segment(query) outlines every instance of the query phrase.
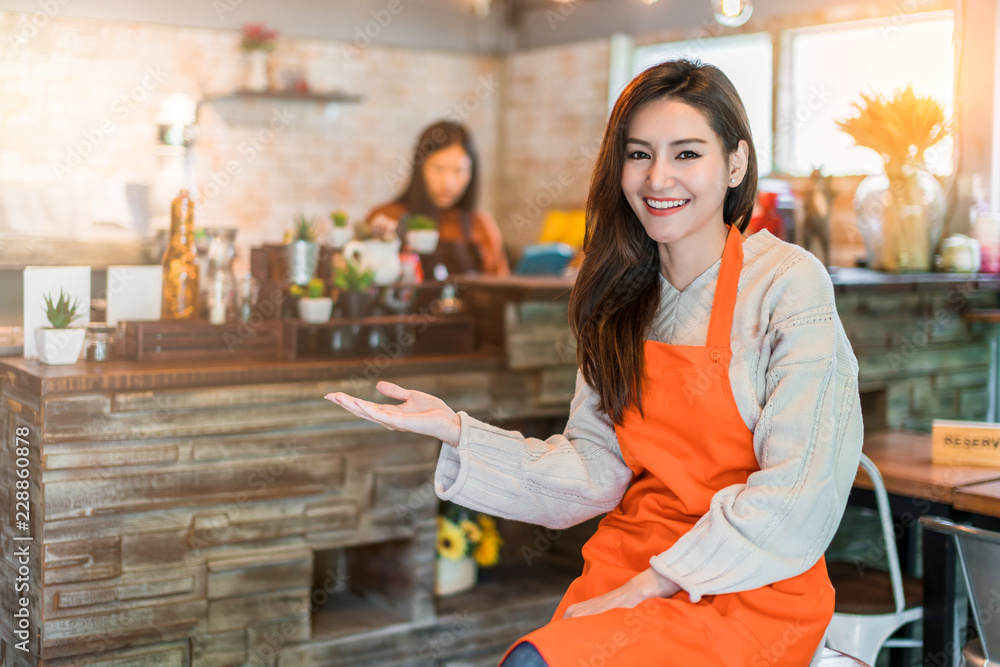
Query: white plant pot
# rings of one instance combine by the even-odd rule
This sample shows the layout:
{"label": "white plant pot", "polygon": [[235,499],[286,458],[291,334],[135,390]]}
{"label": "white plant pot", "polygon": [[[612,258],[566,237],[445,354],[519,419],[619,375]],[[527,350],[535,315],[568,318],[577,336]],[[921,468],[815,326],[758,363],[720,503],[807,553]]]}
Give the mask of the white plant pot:
{"label": "white plant pot", "polygon": [[340,249],[353,239],[353,229],[350,227],[333,227],[330,233],[330,245],[335,249]]}
{"label": "white plant pot", "polygon": [[464,591],[475,586],[477,578],[477,565],[474,559],[468,556],[453,560],[439,556],[436,559],[436,568],[435,591],[436,595],[447,595]]}
{"label": "white plant pot", "polygon": [[244,51],[244,90],[261,92],[269,89],[269,69],[268,64],[269,54],[268,50],[262,49],[256,49],[252,50]]}
{"label": "white plant pot", "polygon": [[300,317],[305,321],[311,324],[319,324],[326,323],[331,317],[333,305],[333,300],[329,297],[309,298],[311,297],[301,297],[298,302],[298,306]]}
{"label": "white plant pot", "polygon": [[430,254],[434,252],[437,246],[439,238],[439,230],[413,230],[407,232],[407,243],[414,251],[420,254]]}
{"label": "white plant pot", "polygon": [[41,363],[52,365],[66,365],[76,363],[80,356],[84,343],[86,328],[55,329],[48,327],[40,327],[35,329],[35,340]]}

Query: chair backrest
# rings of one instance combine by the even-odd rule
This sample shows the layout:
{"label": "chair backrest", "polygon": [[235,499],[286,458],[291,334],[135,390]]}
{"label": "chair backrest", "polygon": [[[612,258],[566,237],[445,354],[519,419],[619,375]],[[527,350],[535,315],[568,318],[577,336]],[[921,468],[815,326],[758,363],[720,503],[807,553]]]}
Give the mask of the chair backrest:
{"label": "chair backrest", "polygon": [[905,610],[906,602],[903,588],[902,577],[895,537],[893,522],[888,496],[882,477],[875,464],[862,452],[859,463],[871,480],[874,492],[885,545],[885,551],[893,594],[895,613],[899,614]]}
{"label": "chair backrest", "polygon": [[969,593],[975,624],[981,640],[984,656],[987,661],[1000,659],[1000,533],[957,524],[937,517],[924,516],[919,520],[925,528],[953,536],[958,557]]}
{"label": "chair backrest", "polygon": [[866,663],[853,657],[829,648],[825,647],[822,652],[820,661],[818,663],[818,667],[870,667]]}

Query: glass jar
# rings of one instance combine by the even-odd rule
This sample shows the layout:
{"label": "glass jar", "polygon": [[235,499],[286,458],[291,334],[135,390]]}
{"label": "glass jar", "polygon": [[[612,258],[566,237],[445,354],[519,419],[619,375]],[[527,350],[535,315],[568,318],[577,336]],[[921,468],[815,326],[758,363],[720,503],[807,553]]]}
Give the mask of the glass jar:
{"label": "glass jar", "polygon": [[[237,311],[236,291],[237,281],[233,266],[235,257],[235,239],[239,230],[235,228],[205,228],[207,246],[203,261],[199,262],[201,272],[200,276],[201,292],[200,296],[204,317],[218,324],[221,316],[222,321],[235,319]],[[219,274],[222,274],[221,282],[225,285],[224,303],[219,303]]]}
{"label": "glass jar", "polygon": [[932,270],[932,260],[941,238],[944,226],[946,203],[944,192],[936,177],[918,163],[909,163],[900,167],[866,177],[857,188],[854,201],[858,224],[867,250],[869,268],[896,273],[925,272]]}
{"label": "glass jar", "polygon": [[247,271],[243,275],[238,282],[236,291],[237,295],[238,320],[246,322],[251,319],[253,308],[257,305],[260,286],[259,281],[252,276],[251,272]]}
{"label": "glass jar", "polygon": [[85,339],[85,358],[88,361],[101,362],[109,361],[114,358],[115,327],[109,326],[103,323],[92,323],[87,327]]}

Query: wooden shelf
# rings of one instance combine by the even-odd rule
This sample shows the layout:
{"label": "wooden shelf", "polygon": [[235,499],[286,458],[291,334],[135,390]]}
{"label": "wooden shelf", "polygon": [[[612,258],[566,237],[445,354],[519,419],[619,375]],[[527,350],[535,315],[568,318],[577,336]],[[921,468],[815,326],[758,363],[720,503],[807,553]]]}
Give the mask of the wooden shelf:
{"label": "wooden shelf", "polygon": [[299,93],[292,91],[234,91],[230,93],[206,95],[199,104],[227,100],[275,100],[322,103],[326,104],[333,103],[359,103],[364,100],[363,96],[336,91],[321,93],[317,92]]}
{"label": "wooden shelf", "polygon": [[361,664],[429,664],[432,659],[445,663],[452,660],[478,665],[495,665],[506,648],[520,637],[548,622],[577,570],[563,571],[549,567],[502,566],[479,571],[480,583],[471,590],[435,599],[437,618],[415,625],[385,607],[351,593],[342,593],[332,598],[321,610],[313,612],[312,634],[308,642],[282,646],[279,651],[279,665],[326,664],[337,667]]}
{"label": "wooden shelf", "polygon": [[545,607],[551,606],[553,612],[570,584],[576,576],[575,571],[541,567],[523,568],[502,567],[494,569],[479,569],[479,584],[470,590],[436,598],[438,617],[459,613],[474,614],[487,611],[491,612],[526,605]]}
{"label": "wooden shelf", "polygon": [[410,620],[401,614],[371,601],[355,593],[346,592],[331,596],[322,609],[312,613],[312,642],[330,641],[357,634],[375,631],[389,631],[398,626],[398,630],[405,631],[410,628]]}
{"label": "wooden shelf", "polygon": [[[386,315],[357,318],[335,318],[323,323],[311,324],[298,319],[287,319],[283,321],[282,346],[282,358],[289,361],[307,359],[362,358],[384,355],[392,357],[471,353],[475,350],[475,322],[471,317],[460,315],[432,315],[417,313],[406,315]],[[380,330],[380,344],[370,348],[369,333]],[[331,341],[337,335],[337,344]]]}

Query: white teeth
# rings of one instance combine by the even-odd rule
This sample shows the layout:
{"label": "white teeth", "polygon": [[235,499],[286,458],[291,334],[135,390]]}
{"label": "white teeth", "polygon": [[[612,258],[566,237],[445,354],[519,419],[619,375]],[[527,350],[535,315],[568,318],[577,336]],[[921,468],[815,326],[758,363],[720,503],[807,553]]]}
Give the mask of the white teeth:
{"label": "white teeth", "polygon": [[688,201],[686,200],[656,201],[657,200],[643,199],[650,207],[658,209],[664,209],[677,207],[686,203]]}

